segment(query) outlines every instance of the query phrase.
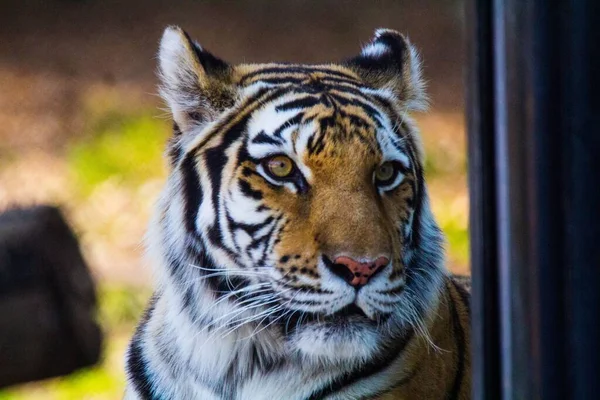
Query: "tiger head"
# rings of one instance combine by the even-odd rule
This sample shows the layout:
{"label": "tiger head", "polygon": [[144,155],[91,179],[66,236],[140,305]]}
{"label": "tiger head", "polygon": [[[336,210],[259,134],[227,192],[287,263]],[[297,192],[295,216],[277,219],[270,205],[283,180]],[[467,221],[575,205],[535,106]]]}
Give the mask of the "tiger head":
{"label": "tiger head", "polygon": [[192,311],[196,321],[234,329],[249,325],[254,333],[265,328],[279,339],[287,350],[308,357],[363,360],[373,356],[403,335],[424,329],[429,311],[434,308],[443,274],[442,236],[431,214],[423,174],[422,152],[416,127],[407,113],[424,109],[426,102],[417,53],[404,36],[392,30],[381,29],[358,56],[337,64],[307,65],[274,63],[230,65],[205,50],[176,27],[166,29],[159,50],[161,93],[172,113],[175,130],[166,150],[172,168],[150,233],[150,249],[160,260],[162,289],[180,297],[182,306]]}

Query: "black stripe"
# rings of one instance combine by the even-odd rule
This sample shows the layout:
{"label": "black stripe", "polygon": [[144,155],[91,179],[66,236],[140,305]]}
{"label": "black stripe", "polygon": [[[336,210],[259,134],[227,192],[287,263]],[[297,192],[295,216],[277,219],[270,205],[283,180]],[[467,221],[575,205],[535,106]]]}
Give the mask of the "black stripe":
{"label": "black stripe", "polygon": [[319,119],[319,135],[315,142],[314,139],[314,135],[310,137],[307,144],[307,148],[310,154],[318,154],[324,149],[325,145],[325,141],[327,134],[328,129],[336,125],[334,114],[334,115],[324,117]]}
{"label": "black stripe", "polygon": [[377,102],[381,107],[385,109],[388,114],[395,117],[398,119],[393,105],[388,99],[383,97],[378,94],[373,93],[370,97],[371,100]]}
{"label": "black stripe", "polygon": [[150,374],[148,372],[148,366],[143,354],[143,349],[141,345],[142,338],[145,327],[154,309],[158,297],[155,293],[151,299],[145,313],[141,320],[131,341],[127,355],[126,366],[127,373],[130,380],[133,385],[136,394],[143,400],[154,400],[159,398],[155,395]]}
{"label": "black stripe", "polygon": [[421,189],[424,184],[424,180],[422,168],[420,164],[413,157],[412,149],[408,147],[409,158],[414,169],[415,173],[415,180],[411,182],[412,190],[413,188],[414,207],[413,220],[409,240],[406,244],[417,250],[419,249],[422,237],[421,226],[421,218],[424,195]]}
{"label": "black stripe", "polygon": [[183,134],[177,123],[173,122],[173,134],[167,143],[167,156],[172,166],[176,165],[183,156],[183,149],[180,143],[180,136]]}
{"label": "black stripe", "polygon": [[[397,151],[398,150],[401,154],[407,153],[407,150],[404,148],[403,143],[403,139],[400,137],[395,140],[393,139],[392,138],[391,143]],[[409,166],[408,168],[401,164],[398,166],[402,166],[403,170],[401,172],[404,174],[408,173],[406,172],[411,172],[410,165],[410,159],[409,161]]]}
{"label": "black stripe", "polygon": [[405,348],[415,333],[411,330],[402,338],[399,341],[395,347],[390,349],[386,349],[382,352],[382,356],[374,359],[370,362],[348,373],[344,374],[310,395],[306,400],[319,400],[332,395],[347,387],[360,381],[366,380],[374,375],[383,371],[393,363]]}
{"label": "black stripe", "polygon": [[[208,240],[216,247],[218,247],[222,250],[227,252],[229,256],[234,257],[236,256],[235,249],[228,248],[223,242],[222,231],[220,223],[218,218],[212,225],[208,227],[208,231],[207,236]],[[218,211],[216,213],[218,216]]]}
{"label": "black stripe", "polygon": [[282,141],[277,138],[274,138],[268,135],[263,131],[261,131],[253,138],[251,142],[257,144],[265,144],[282,145],[283,143]]}
{"label": "black stripe", "polygon": [[358,115],[349,113],[341,109],[336,112],[341,118],[349,120],[352,127],[355,128],[373,128],[373,124],[378,124],[374,121],[376,120],[370,121]]}
{"label": "black stripe", "polygon": [[231,217],[229,213],[227,213],[227,217],[232,230],[240,229],[246,232],[252,237],[259,230],[263,228],[269,224],[273,221],[273,217],[267,217],[263,222],[256,224],[250,224],[234,221]]}
{"label": "black stripe", "polygon": [[390,103],[386,100],[377,95],[370,93],[364,93],[361,89],[361,87],[356,87],[344,85],[340,85],[332,88],[333,90],[332,94],[340,95],[344,93],[352,95],[358,98],[363,98],[368,100],[383,108],[390,116],[395,116],[394,110]]}
{"label": "black stripe", "polygon": [[298,113],[298,114],[291,118],[286,121],[276,129],[273,133],[274,136],[281,138],[281,135],[283,131],[284,130],[294,125],[295,125],[299,124],[304,116],[303,112]]}
{"label": "black stripe", "polygon": [[321,99],[317,97],[311,96],[307,96],[302,98],[293,100],[286,103],[279,105],[274,109],[278,112],[283,111],[287,111],[297,109],[303,109],[311,107],[317,104],[321,103]]}
{"label": "black stripe", "polygon": [[199,237],[196,226],[196,222],[198,211],[203,199],[203,193],[196,167],[196,159],[194,153],[190,153],[182,160],[180,168],[183,180],[183,191],[185,203],[184,205],[185,221],[185,226],[188,232],[195,237]]}
{"label": "black stripe", "polygon": [[253,189],[249,183],[249,182],[240,179],[238,182],[238,185],[242,193],[246,196],[255,200],[262,200],[263,196],[263,194],[261,191]]}
{"label": "black stripe", "polygon": [[382,116],[380,112],[375,108],[362,100],[357,98],[350,99],[335,93],[329,93],[340,105],[350,105],[362,108],[365,112],[373,121],[378,127],[382,127],[380,120]]}
{"label": "black stripe", "polygon": [[282,218],[282,216],[278,216],[280,217],[276,217],[275,222],[274,220],[273,225],[269,230],[269,231],[262,236],[253,240],[250,244],[247,249],[248,251],[259,247],[261,243],[265,242],[265,251],[262,256],[260,262],[264,262],[268,245],[269,240],[272,236],[279,222]]}
{"label": "black stripe", "polygon": [[241,288],[249,286],[252,283],[245,278],[238,276],[230,276],[226,277],[218,277],[218,283],[217,287],[215,291],[217,294],[217,299],[230,292],[235,291]]}
{"label": "black stripe", "polygon": [[398,295],[403,292],[406,288],[406,287],[407,286],[404,285],[391,289],[383,291],[379,291],[380,294],[387,295]]}
{"label": "black stripe", "polygon": [[300,78],[288,77],[278,77],[276,78],[270,78],[260,79],[259,82],[264,83],[265,83],[276,85],[280,85],[293,84],[300,85],[303,81],[304,83],[304,79]]}
{"label": "black stripe", "polygon": [[290,288],[294,289],[294,293],[316,294],[320,294],[324,293],[327,294],[331,294],[334,292],[328,289],[318,288],[309,285],[299,284],[295,285],[288,282],[290,281],[278,281],[277,283],[285,289]]}
{"label": "black stripe", "polygon": [[[291,297],[281,296],[282,300],[288,300],[288,307],[291,307],[299,305],[307,305],[311,306],[318,305],[326,305],[331,303],[331,301],[327,301],[307,300],[299,300],[294,297]],[[312,313],[307,313],[310,314],[314,314]]]}
{"label": "black stripe", "polygon": [[303,90],[307,93],[317,93],[325,91],[329,89],[337,89],[341,87],[348,87],[356,89],[360,88],[361,86],[357,81],[332,77],[326,77],[318,78],[315,80],[309,80],[309,77],[299,77],[292,75],[281,74],[281,75],[275,77],[257,78],[255,82],[267,83],[275,85],[300,85]]}
{"label": "black stripe", "polygon": [[356,78],[351,74],[325,68],[306,66],[298,66],[282,64],[281,66],[260,69],[247,74],[240,80],[240,85],[242,85],[247,81],[259,75],[280,74],[286,74],[298,73],[302,74],[313,73],[315,72],[349,79],[355,82],[358,82]]}
{"label": "black stripe", "polygon": [[459,315],[454,301],[451,296],[449,296],[450,308],[451,308],[453,332],[458,355],[458,362],[456,375],[450,392],[447,397],[448,400],[459,400],[460,391],[464,376],[465,359],[465,334],[461,324]]}

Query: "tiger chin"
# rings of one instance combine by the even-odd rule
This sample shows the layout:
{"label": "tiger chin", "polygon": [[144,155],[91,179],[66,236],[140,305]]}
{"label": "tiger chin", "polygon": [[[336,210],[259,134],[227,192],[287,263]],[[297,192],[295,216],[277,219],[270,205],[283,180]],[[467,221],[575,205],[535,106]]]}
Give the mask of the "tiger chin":
{"label": "tiger chin", "polygon": [[171,169],[146,239],[148,258],[156,270],[155,292],[125,355],[128,378],[125,399],[289,399],[470,399],[469,291],[444,268],[443,236],[432,215],[423,174],[423,154],[418,130],[409,113],[425,110],[427,104],[417,51],[401,33],[381,28],[357,56],[338,63],[311,65],[279,63],[231,65],[208,52],[177,27],[167,27],[161,40],[158,59],[162,95],[173,116],[173,134],[165,150]]}

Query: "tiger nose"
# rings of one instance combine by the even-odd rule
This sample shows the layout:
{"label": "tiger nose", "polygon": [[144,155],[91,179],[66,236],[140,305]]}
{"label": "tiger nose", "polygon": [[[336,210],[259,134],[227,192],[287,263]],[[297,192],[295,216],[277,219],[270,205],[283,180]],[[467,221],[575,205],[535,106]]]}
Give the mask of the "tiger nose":
{"label": "tiger nose", "polygon": [[351,285],[357,287],[364,286],[376,272],[389,263],[389,259],[386,257],[380,257],[375,260],[369,260],[365,262],[360,262],[346,256],[340,256],[335,259],[330,267],[330,268],[334,273],[342,278]]}

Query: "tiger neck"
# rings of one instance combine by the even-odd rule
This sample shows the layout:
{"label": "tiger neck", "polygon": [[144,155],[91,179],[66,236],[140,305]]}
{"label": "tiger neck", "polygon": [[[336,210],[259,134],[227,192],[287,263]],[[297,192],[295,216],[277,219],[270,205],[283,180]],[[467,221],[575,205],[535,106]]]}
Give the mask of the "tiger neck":
{"label": "tiger neck", "polygon": [[[355,385],[364,385],[365,379],[373,380],[370,390],[387,388],[391,382],[400,382],[411,377],[412,370],[421,365],[431,365],[431,344],[412,331],[407,331],[405,336],[392,343],[370,363],[347,368],[338,365],[310,364],[309,360],[294,356],[286,352],[283,339],[270,330],[261,331],[250,339],[255,327],[240,328],[225,335],[205,328],[208,321],[200,321],[182,312],[184,299],[180,292],[166,290],[157,296],[147,319],[140,329],[146,348],[152,349],[152,359],[147,359],[149,370],[160,376],[161,387],[156,390],[174,398],[195,398],[199,396],[198,390],[207,390],[201,397],[208,399],[240,398],[267,399],[274,395],[280,398],[325,398],[336,395]],[[446,306],[440,306],[437,314],[441,313],[431,324],[433,339],[437,344],[449,319]],[[421,354],[416,359],[429,360],[415,364],[415,358],[408,358],[402,354]],[[382,373],[391,375],[385,382],[376,377]],[[286,383],[288,392],[280,387],[283,379]],[[170,378],[174,369],[180,374],[175,378]],[[190,381],[196,384],[186,386]]]}
{"label": "tiger neck", "polygon": [[[144,343],[146,367],[155,382],[160,382],[160,387],[152,388],[164,398],[233,399],[237,398],[268,399],[276,398],[299,399],[308,398],[314,390],[312,385],[323,386],[347,371],[339,366],[325,366],[321,363],[310,364],[307,360],[286,352],[283,338],[277,335],[275,329],[256,332],[256,326],[244,326],[226,334],[202,328],[202,324],[181,312],[182,295],[167,290],[157,295],[145,321],[137,331],[138,340]],[[172,371],[177,371],[176,377]]]}

